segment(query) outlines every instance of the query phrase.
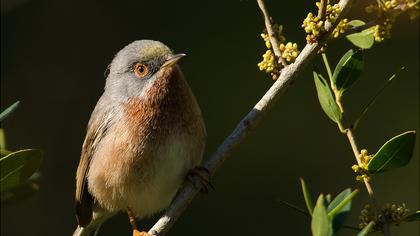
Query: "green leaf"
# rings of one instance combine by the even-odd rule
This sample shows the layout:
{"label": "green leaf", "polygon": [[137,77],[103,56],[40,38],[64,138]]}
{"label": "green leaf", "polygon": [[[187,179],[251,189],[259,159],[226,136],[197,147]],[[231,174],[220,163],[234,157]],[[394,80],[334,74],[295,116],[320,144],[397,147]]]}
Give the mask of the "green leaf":
{"label": "green leaf", "polygon": [[0,149],[6,149],[6,142],[5,137],[4,130],[0,128]]}
{"label": "green leaf", "polygon": [[[368,49],[372,47],[374,43],[374,28],[372,27],[359,32],[355,33],[345,36],[351,43],[360,48],[364,49]],[[348,24],[354,27],[365,25],[366,24],[362,21],[358,20],[353,20],[349,22],[348,23]]]}
{"label": "green leaf", "polygon": [[373,157],[368,164],[367,169],[370,173],[378,173],[386,171],[404,166],[408,164],[412,156],[415,142],[416,131],[409,131],[394,137],[385,143]]}
{"label": "green leaf", "polygon": [[327,215],[327,211],[325,205],[325,200],[323,195],[321,194],[318,199],[313,212],[312,217],[311,227],[313,236],[331,236],[333,231],[332,230],[332,226],[330,221]]}
{"label": "green leaf", "polygon": [[[333,232],[337,232],[339,228],[343,225],[348,213],[350,212],[351,206],[351,202],[348,202],[339,212],[338,211],[334,217],[333,215],[333,223],[332,221],[333,227]],[[335,197],[332,201],[328,206],[327,211],[330,212],[338,206],[347,196],[351,194],[351,189],[347,188]]]}
{"label": "green leaf", "polygon": [[409,215],[404,218],[404,221],[410,222],[411,221],[420,221],[420,210],[418,210],[414,213]]}
{"label": "green leaf", "polygon": [[322,108],[329,118],[335,122],[338,123],[340,122],[342,118],[342,114],[338,106],[335,101],[334,97],[330,88],[325,78],[320,74],[314,71],[313,74],[317,92],[319,101]]}
{"label": "green leaf", "polygon": [[352,191],[348,188],[340,193],[329,205],[328,208],[328,216],[331,218],[335,217],[339,212],[350,210],[351,206],[351,202],[352,198],[360,191],[357,189],[353,191]]}
{"label": "green leaf", "polygon": [[24,183],[15,188],[9,190],[1,194],[1,203],[4,204],[4,203],[9,204],[17,202],[24,199],[28,198],[34,194],[39,188],[38,184],[32,181],[28,181]]}
{"label": "green leaf", "polygon": [[300,178],[301,185],[304,198],[306,206],[310,215],[312,215],[313,211],[313,204],[311,195],[309,189],[308,189],[306,184],[303,178]]}
{"label": "green leaf", "polygon": [[331,200],[332,196],[330,193],[329,193],[325,195],[325,202],[326,206],[330,204],[332,199]]}
{"label": "green leaf", "polygon": [[334,232],[337,232],[339,228],[343,225],[346,218],[346,217],[350,211],[351,207],[351,201],[354,196],[358,193],[357,189],[352,192],[350,188],[347,188],[335,197],[332,202],[328,205],[327,212],[328,210],[328,215],[332,220],[333,218],[333,226]]}
{"label": "green leaf", "polygon": [[357,235],[358,236],[365,236],[369,233],[371,229],[374,225],[374,222],[372,221],[362,229]]}
{"label": "green leaf", "polygon": [[340,94],[344,93],[348,89],[353,85],[360,75],[364,68],[364,63],[361,51],[355,51],[351,49],[345,53],[336,66],[334,71],[332,80]]}
{"label": "green leaf", "polygon": [[11,153],[4,157],[0,159],[0,170],[1,168],[0,179],[1,189],[0,191],[2,194],[7,191],[18,186],[23,183],[34,174],[41,164],[43,155],[41,150],[31,149],[26,149]]}
{"label": "green leaf", "polygon": [[0,122],[4,120],[6,118],[13,112],[16,110],[20,102],[21,101],[18,101],[14,103],[2,112],[0,114]]}

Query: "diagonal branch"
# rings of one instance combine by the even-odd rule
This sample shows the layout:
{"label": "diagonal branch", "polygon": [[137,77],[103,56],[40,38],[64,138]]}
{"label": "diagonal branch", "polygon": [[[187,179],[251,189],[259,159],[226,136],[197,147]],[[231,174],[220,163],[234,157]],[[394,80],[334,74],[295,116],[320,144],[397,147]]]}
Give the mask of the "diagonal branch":
{"label": "diagonal branch", "polygon": [[[278,99],[283,92],[288,88],[291,82],[300,75],[308,64],[312,62],[318,51],[326,42],[335,26],[330,24],[326,29],[326,34],[319,38],[318,42],[311,44],[307,44],[296,59],[294,63],[287,66],[282,70],[279,77],[261,99],[243,119],[238,124],[234,130],[224,141],[214,153],[210,157],[207,161],[204,166],[213,174],[216,170],[225,160],[229,155],[233,149],[237,147],[245,138],[253,128],[255,128],[258,122],[270,109]],[[148,232],[153,235],[164,235],[175,222],[199,191],[193,187],[191,183],[187,183],[179,192],[177,196],[164,214]],[[355,0],[340,0],[339,4],[341,9],[341,12],[336,21],[338,23],[343,16],[347,13],[351,6],[351,3]]]}

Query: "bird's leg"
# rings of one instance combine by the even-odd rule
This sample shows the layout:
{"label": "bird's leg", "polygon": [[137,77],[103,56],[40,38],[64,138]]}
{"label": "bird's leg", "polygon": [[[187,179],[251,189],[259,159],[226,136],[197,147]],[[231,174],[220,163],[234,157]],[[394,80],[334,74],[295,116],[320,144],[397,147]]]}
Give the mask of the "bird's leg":
{"label": "bird's leg", "polygon": [[205,193],[206,194],[208,193],[210,188],[214,190],[214,188],[210,181],[210,173],[207,168],[201,166],[197,166],[189,171],[187,177],[187,179],[193,183],[194,187],[199,188],[201,193]]}
{"label": "bird's leg", "polygon": [[141,233],[138,229],[138,228],[136,220],[136,216],[135,215],[130,208],[127,208],[127,212],[130,222],[131,225],[133,230],[133,236],[152,236],[146,232],[142,231]]}

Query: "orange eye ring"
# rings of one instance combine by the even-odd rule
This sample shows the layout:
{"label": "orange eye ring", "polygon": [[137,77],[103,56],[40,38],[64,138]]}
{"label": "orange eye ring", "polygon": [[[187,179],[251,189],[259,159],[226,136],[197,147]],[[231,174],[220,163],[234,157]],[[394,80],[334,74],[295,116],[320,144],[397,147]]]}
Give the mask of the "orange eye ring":
{"label": "orange eye ring", "polygon": [[136,77],[140,78],[144,78],[148,73],[149,72],[148,67],[144,64],[140,63],[136,63],[135,67],[134,68],[134,72],[136,76]]}

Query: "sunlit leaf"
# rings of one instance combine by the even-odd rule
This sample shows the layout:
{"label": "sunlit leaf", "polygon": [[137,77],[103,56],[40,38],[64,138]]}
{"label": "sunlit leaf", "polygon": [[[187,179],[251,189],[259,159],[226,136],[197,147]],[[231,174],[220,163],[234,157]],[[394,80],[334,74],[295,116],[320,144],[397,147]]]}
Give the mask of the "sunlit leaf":
{"label": "sunlit leaf", "polygon": [[322,75],[314,71],[313,74],[317,92],[319,101],[321,106],[324,111],[328,116],[330,119],[337,123],[342,119],[342,114],[338,106],[335,101],[334,97],[327,81]]}
{"label": "sunlit leaf", "polygon": [[0,128],[0,149],[6,149],[6,142],[5,137],[4,130]]}
{"label": "sunlit leaf", "polygon": [[[354,33],[346,36],[346,37],[351,43],[360,48],[364,49],[368,49],[372,47],[374,43],[374,28],[371,27],[360,32]],[[353,20],[349,22],[348,23],[348,24],[354,27],[365,25],[364,21],[358,20]]]}
{"label": "sunlit leaf", "polygon": [[0,114],[0,122],[2,121],[9,116],[12,112],[16,110],[20,102],[21,101],[18,101],[14,103],[2,112]]}
{"label": "sunlit leaf", "polygon": [[23,183],[35,173],[38,169],[42,161],[43,154],[42,154],[41,150],[31,149],[26,149],[11,153],[4,157],[0,158],[0,165],[1,171],[0,175],[1,193],[3,193],[8,190],[16,187]]}
{"label": "sunlit leaf", "polygon": [[360,75],[364,68],[364,63],[361,51],[356,51],[352,50],[347,51],[344,55],[339,61],[335,68],[333,75],[333,83],[335,84],[336,88],[341,94],[348,89],[353,85]]}
{"label": "sunlit leaf", "polygon": [[313,211],[313,204],[311,195],[309,189],[308,189],[306,184],[302,177],[301,179],[300,177],[301,186],[305,202],[307,208],[309,213],[312,215]]}
{"label": "sunlit leaf", "polygon": [[338,231],[339,228],[343,225],[346,218],[346,217],[350,211],[351,207],[351,200],[358,192],[358,190],[354,190],[353,193],[350,188],[348,188],[343,191],[334,198],[328,206],[327,210],[328,212],[328,216],[333,219],[333,226],[334,232]]}
{"label": "sunlit leaf", "polygon": [[331,236],[333,232],[331,223],[327,215],[327,211],[325,205],[325,200],[323,195],[321,194],[318,199],[313,212],[312,217],[311,228],[313,236]]}
{"label": "sunlit leaf", "polygon": [[415,142],[416,131],[409,131],[394,137],[385,143],[373,157],[371,161],[368,164],[367,168],[370,173],[378,173],[386,171],[404,166],[408,164],[412,156]]}
{"label": "sunlit leaf", "polygon": [[357,235],[358,236],[366,236],[370,231],[374,225],[374,222],[372,221],[362,229]]}

